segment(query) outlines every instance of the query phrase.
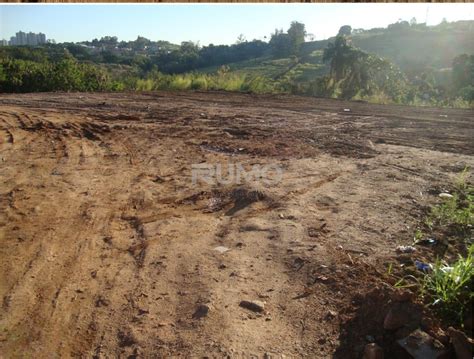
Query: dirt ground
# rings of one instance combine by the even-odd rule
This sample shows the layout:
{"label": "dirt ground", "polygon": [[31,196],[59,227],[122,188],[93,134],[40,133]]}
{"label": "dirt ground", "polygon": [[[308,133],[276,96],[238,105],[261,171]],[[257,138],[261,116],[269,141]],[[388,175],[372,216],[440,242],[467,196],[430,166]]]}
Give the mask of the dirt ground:
{"label": "dirt ground", "polygon": [[[385,340],[375,326],[358,327],[357,312],[381,310],[366,294],[386,287],[383,277],[398,245],[411,244],[415,227],[427,206],[437,201],[438,190],[450,184],[466,165],[474,167],[474,111],[377,105],[300,97],[188,92],[184,93],[42,94],[0,95],[0,298],[0,352],[6,357],[191,357],[324,357],[360,358],[368,334],[377,342]],[[282,180],[210,184],[192,180],[192,165],[207,164],[280,167]],[[264,302],[264,310],[258,313],[238,305],[243,300]],[[227,247],[223,254],[214,248]]]}

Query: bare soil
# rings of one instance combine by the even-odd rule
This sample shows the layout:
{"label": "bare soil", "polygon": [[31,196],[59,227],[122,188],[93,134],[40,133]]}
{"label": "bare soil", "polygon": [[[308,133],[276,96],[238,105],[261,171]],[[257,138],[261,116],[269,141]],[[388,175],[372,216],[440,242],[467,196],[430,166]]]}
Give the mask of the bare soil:
{"label": "bare soil", "polygon": [[[467,166],[474,167],[474,111],[377,105],[289,96],[258,96],[242,94],[188,92],[184,93],[36,94],[0,95],[0,299],[0,352],[5,357],[205,357],[361,357],[368,334],[383,345],[388,337],[380,329],[386,307],[385,292],[389,290],[385,279],[388,263],[397,263],[396,246],[411,244],[414,230],[427,206],[437,201],[437,194]],[[192,184],[192,164],[279,165],[283,176],[279,183]],[[258,312],[239,305],[243,300],[264,302],[264,311]],[[219,246],[230,248],[224,254],[214,249]]]}

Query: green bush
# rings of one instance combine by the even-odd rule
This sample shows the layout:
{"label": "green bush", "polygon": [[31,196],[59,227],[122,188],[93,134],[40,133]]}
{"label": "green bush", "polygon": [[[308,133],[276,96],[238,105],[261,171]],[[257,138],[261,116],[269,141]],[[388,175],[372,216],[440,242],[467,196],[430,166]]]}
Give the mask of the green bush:
{"label": "green bush", "polygon": [[51,91],[102,91],[109,90],[112,84],[108,74],[98,66],[89,64],[82,64],[72,59],[65,58],[58,62],[43,62],[39,63],[27,60],[18,60],[4,59],[0,61],[0,68],[2,69],[0,79],[0,91],[5,92],[28,92]]}

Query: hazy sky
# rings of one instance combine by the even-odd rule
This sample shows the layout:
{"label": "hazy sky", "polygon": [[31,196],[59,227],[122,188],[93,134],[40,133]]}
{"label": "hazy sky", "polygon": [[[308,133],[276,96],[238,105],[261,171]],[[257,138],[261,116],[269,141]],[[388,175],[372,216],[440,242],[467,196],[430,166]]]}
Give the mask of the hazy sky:
{"label": "hazy sky", "polygon": [[114,4],[104,5],[44,4],[0,5],[0,38],[8,39],[18,31],[42,32],[59,42],[89,40],[107,35],[116,36],[121,40],[134,40],[139,34],[153,40],[167,40],[174,43],[190,40],[199,41],[202,45],[213,44],[230,44],[235,42],[239,34],[243,33],[248,40],[263,39],[277,28],[287,29],[291,21],[296,20],[305,23],[308,32],[314,34],[315,39],[324,39],[336,34],[340,26],[347,24],[355,28],[364,28],[383,27],[400,19],[409,20],[414,17],[420,22],[428,21],[428,25],[438,24],[445,17],[448,21],[465,20],[474,20],[474,3],[441,3],[433,4],[421,3],[395,4],[391,3],[353,4],[349,3],[339,4],[322,3],[318,4],[187,4],[156,4],[152,5],[134,4]]}

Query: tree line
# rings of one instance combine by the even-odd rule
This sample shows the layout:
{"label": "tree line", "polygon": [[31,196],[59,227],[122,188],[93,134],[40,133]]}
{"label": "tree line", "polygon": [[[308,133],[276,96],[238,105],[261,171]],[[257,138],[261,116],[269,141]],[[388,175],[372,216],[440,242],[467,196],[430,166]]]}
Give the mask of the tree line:
{"label": "tree line", "polygon": [[[235,91],[289,93],[350,99],[371,99],[375,101],[414,104],[422,103],[441,105],[451,105],[459,100],[471,104],[474,100],[474,55],[462,54],[454,58],[449,85],[441,85],[427,68],[411,73],[401,70],[387,59],[362,50],[352,45],[353,29],[347,25],[341,27],[337,35],[325,44],[322,60],[329,67],[326,75],[299,81],[283,77],[276,79],[260,75],[234,74],[226,64],[249,60],[290,58],[293,67],[303,64],[309,53],[305,40],[308,36],[304,23],[292,22],[287,31],[275,30],[268,42],[258,40],[248,41],[241,35],[234,45],[210,45],[202,47],[192,42],[183,42],[180,46],[163,41],[153,42],[141,37],[131,42],[119,42],[116,37],[107,37],[80,44],[51,44],[41,47],[0,47],[0,92],[144,90],[165,89],[222,89]],[[214,66],[218,69],[212,74],[198,73],[194,70]],[[392,31],[406,31],[406,23],[392,27]],[[91,46],[98,51],[92,51],[86,46]],[[419,26],[413,22],[407,26]]]}

